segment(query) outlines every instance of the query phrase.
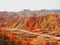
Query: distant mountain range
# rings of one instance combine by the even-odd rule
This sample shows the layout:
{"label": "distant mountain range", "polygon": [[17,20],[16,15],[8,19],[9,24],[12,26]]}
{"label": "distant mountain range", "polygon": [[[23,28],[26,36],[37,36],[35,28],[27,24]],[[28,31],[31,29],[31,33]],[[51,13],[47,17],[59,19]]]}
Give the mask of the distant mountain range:
{"label": "distant mountain range", "polygon": [[34,15],[36,16],[37,15],[42,15],[53,14],[60,14],[60,10],[47,10],[45,9],[32,11],[30,10],[26,10],[25,8],[25,10],[18,12],[26,16],[31,15],[35,16]]}
{"label": "distant mountain range", "polygon": [[0,15],[11,15],[20,14],[26,16],[38,16],[42,15],[55,14],[60,14],[60,10],[48,10],[44,9],[40,10],[36,10],[32,11],[28,9],[24,9],[23,11],[15,12],[11,12],[3,11],[5,12],[0,12]]}

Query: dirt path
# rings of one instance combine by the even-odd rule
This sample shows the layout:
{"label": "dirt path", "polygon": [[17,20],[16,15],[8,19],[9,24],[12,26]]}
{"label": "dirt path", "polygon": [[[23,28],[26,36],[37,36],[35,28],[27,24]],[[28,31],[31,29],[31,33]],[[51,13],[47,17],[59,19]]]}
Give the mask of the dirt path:
{"label": "dirt path", "polygon": [[[15,33],[19,34],[19,32],[24,32],[28,34],[32,34],[44,37],[49,37],[53,39],[60,40],[60,37],[57,37],[45,34],[36,33],[24,30],[20,29],[12,28],[1,28],[2,30],[6,30],[11,32],[15,32]],[[17,32],[16,33],[16,31],[17,31]]]}

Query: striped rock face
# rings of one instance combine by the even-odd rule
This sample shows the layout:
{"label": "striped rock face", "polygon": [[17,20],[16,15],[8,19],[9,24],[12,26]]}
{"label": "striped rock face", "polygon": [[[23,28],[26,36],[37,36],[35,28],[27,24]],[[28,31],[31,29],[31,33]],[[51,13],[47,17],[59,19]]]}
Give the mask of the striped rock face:
{"label": "striped rock face", "polygon": [[54,14],[56,13],[50,14],[51,13],[47,14],[43,13],[43,14],[42,16],[41,12],[46,12],[43,10],[40,12],[36,12],[38,13],[34,12],[28,10],[28,13],[27,10],[24,10],[26,11],[13,13],[3,12],[5,13],[1,12],[0,15],[0,45],[60,45],[60,14]]}

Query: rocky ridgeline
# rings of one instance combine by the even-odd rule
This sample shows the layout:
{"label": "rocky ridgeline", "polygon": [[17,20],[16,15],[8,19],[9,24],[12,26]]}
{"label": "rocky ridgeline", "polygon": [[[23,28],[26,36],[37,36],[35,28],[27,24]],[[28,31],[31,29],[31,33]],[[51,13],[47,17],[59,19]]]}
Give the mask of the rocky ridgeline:
{"label": "rocky ridgeline", "polygon": [[24,9],[23,11],[15,12],[10,12],[4,11],[0,12],[0,15],[12,15],[21,14],[25,16],[36,16],[45,15],[43,16],[50,14],[60,14],[60,10],[48,10],[44,9],[40,10],[36,10],[32,11],[28,9]]}

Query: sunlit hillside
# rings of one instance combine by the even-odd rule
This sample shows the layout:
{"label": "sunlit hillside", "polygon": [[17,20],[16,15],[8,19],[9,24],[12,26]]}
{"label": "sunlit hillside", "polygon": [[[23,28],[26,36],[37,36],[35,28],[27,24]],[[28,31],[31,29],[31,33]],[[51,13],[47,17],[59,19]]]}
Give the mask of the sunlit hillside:
{"label": "sunlit hillside", "polygon": [[0,44],[5,45],[60,45],[60,10],[48,10],[42,9],[44,10],[39,10],[33,11],[29,10],[25,10],[17,12],[9,12],[3,11],[5,12],[0,12]]}

